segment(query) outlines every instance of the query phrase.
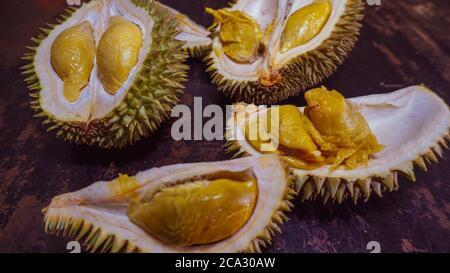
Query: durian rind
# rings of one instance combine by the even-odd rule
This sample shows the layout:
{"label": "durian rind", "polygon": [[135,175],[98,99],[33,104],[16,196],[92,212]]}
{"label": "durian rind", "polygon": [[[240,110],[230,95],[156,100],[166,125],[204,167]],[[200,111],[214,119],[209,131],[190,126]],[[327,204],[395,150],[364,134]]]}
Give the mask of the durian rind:
{"label": "durian rind", "polygon": [[[436,118],[438,128],[430,134],[431,140],[426,142],[431,145],[404,159],[398,164],[392,166],[388,169],[379,168],[378,171],[367,173],[360,171],[358,176],[333,175],[333,172],[320,175],[311,171],[289,168],[294,180],[294,188],[302,202],[310,200],[321,200],[324,204],[328,202],[340,204],[346,200],[351,199],[355,205],[361,200],[366,203],[373,194],[381,197],[384,192],[391,192],[399,190],[399,175],[406,177],[410,181],[415,182],[416,180],[414,168],[417,167],[423,171],[427,171],[427,166],[438,162],[439,158],[443,158],[443,150],[448,149],[450,140],[450,111],[443,101],[430,90],[422,86],[413,86],[382,96],[373,95],[374,100],[383,100],[379,98],[388,96],[390,98],[406,98],[410,94],[416,92],[431,93],[436,107],[442,109],[441,113],[443,116]],[[234,118],[229,118],[227,126],[227,136],[228,141],[225,148],[228,153],[232,154],[234,158],[252,156],[260,154],[249,145],[245,144],[245,141],[232,139],[236,133],[237,125],[233,122]],[[241,103],[234,106],[236,115],[242,115],[245,109],[249,109],[247,113],[253,113],[258,111],[257,105],[249,107],[245,104]],[[356,98],[357,99],[366,98],[366,102],[371,96]],[[383,139],[379,138],[379,142],[383,143]],[[384,104],[378,101],[381,106]],[[447,109],[446,114],[444,109]]]}
{"label": "durian rind", "polygon": [[135,5],[148,11],[149,15],[153,18],[155,23],[152,30],[152,44],[144,62],[142,69],[134,75],[134,83],[121,103],[105,117],[88,122],[70,122],[58,120],[51,114],[42,109],[40,92],[41,88],[39,76],[36,72],[35,56],[41,42],[47,38],[54,28],[68,20],[79,10],[73,7],[67,9],[61,18],[57,20],[58,24],[48,24],[47,28],[40,29],[44,32],[36,38],[31,38],[35,45],[27,48],[32,51],[25,54],[23,59],[32,63],[22,67],[32,99],[31,107],[37,112],[35,116],[44,119],[43,124],[50,131],[56,131],[57,137],[78,144],[85,144],[91,146],[98,146],[102,148],[122,148],[148,136],[159,127],[162,122],[169,118],[170,111],[177,103],[184,87],[182,83],[186,80],[188,67],[184,63],[188,56],[182,49],[185,43],[174,39],[179,33],[177,20],[171,15],[169,11],[152,0],[129,0]]}
{"label": "durian rind", "polygon": [[[183,46],[183,50],[188,53],[190,57],[195,58],[203,58],[206,54],[210,50],[212,41],[210,37],[209,38],[210,32],[206,28],[198,24],[191,19],[186,15],[168,6],[161,4],[161,5],[169,10],[173,16],[175,16],[178,20],[178,26],[181,33],[178,36],[179,39],[187,43]],[[186,35],[188,37],[182,37]]]}
{"label": "durian rind", "polygon": [[238,102],[242,102],[258,104],[270,104],[275,103],[296,95],[318,84],[334,73],[339,65],[341,65],[346,57],[353,48],[359,36],[359,31],[362,26],[364,7],[363,1],[359,0],[348,0],[344,12],[335,26],[330,36],[316,48],[292,59],[278,71],[281,79],[275,85],[267,86],[262,84],[260,80],[256,81],[237,81],[226,77],[217,70],[214,59],[214,53],[212,49],[205,58],[208,67],[207,72],[209,72],[213,83],[229,97]]}
{"label": "durian rind", "polygon": [[[291,202],[295,197],[292,177],[288,173],[283,162],[275,155],[268,155],[260,157],[250,157],[220,162],[180,164],[151,169],[140,173],[133,177],[138,184],[131,187],[126,187],[126,192],[116,192],[112,195],[108,186],[111,182],[98,182],[86,188],[76,192],[64,194],[54,198],[49,206],[43,211],[45,215],[44,222],[46,232],[72,238],[84,243],[87,251],[96,252],[261,252],[262,248],[270,244],[273,236],[281,232],[280,225],[289,219],[286,215],[293,206]],[[237,172],[245,171],[250,169],[255,173],[258,183],[258,198],[254,212],[246,224],[234,235],[217,243],[188,247],[179,247],[167,245],[159,241],[131,222],[121,212],[120,208],[112,212],[115,206],[119,207],[130,197],[150,189],[156,189],[162,185],[176,185],[177,181],[183,184],[183,179],[198,179],[208,174],[224,171]],[[101,210],[102,204],[107,199],[110,203],[105,210]],[[260,183],[272,183],[266,185]]]}

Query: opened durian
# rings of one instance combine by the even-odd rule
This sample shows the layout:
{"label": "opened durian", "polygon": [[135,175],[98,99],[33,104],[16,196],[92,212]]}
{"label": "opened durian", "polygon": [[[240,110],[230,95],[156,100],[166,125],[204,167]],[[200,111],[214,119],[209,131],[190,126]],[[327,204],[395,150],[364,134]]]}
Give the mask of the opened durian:
{"label": "opened durian", "polygon": [[207,9],[207,12],[214,16],[215,22],[212,28],[212,49],[206,58],[209,66],[208,70],[212,75],[213,82],[230,97],[237,101],[260,104],[275,103],[297,94],[319,83],[334,72],[354,46],[358,36],[364,9],[362,0],[239,0],[230,8],[217,10]]}
{"label": "opened durian", "polygon": [[131,177],[123,174],[111,182],[99,182],[79,191],[58,196],[54,198],[49,206],[44,210],[46,232],[59,233],[85,241],[88,251],[117,252],[259,252],[271,239],[276,232],[280,232],[279,225],[287,219],[285,212],[290,210],[295,193],[291,186],[285,167],[277,155],[267,155],[221,162],[182,164],[150,169]]}
{"label": "opened durian", "polygon": [[308,105],[304,108],[298,108],[292,105],[276,106],[269,108],[255,105],[237,104],[233,107],[233,113],[227,124],[227,135],[229,150],[239,156],[272,153],[279,154],[287,164],[295,178],[296,189],[303,200],[322,198],[324,202],[331,200],[340,203],[348,197],[356,203],[361,198],[367,201],[373,192],[379,196],[385,191],[398,190],[398,173],[406,174],[411,180],[415,181],[413,166],[416,165],[426,171],[426,164],[438,161],[438,156],[442,157],[442,147],[448,148],[450,121],[450,112],[446,103],[433,92],[422,86],[412,86],[392,93],[367,96],[345,100],[343,96],[335,90],[329,91],[324,87],[311,90],[304,94]]}
{"label": "opened durian", "polygon": [[51,29],[45,29],[43,34],[34,40],[37,44],[32,53],[26,54],[24,58],[32,62],[24,67],[33,100],[32,107],[38,112],[37,116],[45,118],[44,124],[51,130],[56,130],[59,137],[72,142],[109,148],[114,147],[121,147],[134,142],[151,133],[168,117],[168,113],[177,102],[185,81],[187,66],[183,64],[188,55],[182,51],[185,43],[174,38],[180,34],[176,18],[167,10],[154,1],[122,0],[93,0],[78,9],[72,9],[64,16],[58,25],[51,25]]}

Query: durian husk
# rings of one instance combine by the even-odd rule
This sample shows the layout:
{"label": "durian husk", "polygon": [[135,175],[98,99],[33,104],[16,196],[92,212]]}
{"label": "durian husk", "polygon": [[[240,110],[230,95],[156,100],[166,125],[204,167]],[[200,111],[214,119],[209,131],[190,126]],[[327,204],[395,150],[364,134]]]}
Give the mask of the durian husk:
{"label": "durian husk", "polygon": [[[450,136],[450,109],[440,121],[447,120],[446,127],[433,140],[433,144],[426,149],[419,152],[410,160],[404,160],[399,164],[387,170],[375,173],[366,174],[359,177],[337,177],[332,175],[324,176],[311,175],[309,171],[305,170],[297,170],[290,168],[290,173],[294,178],[294,188],[302,202],[306,201],[315,200],[322,201],[324,204],[329,203],[335,203],[342,204],[346,199],[351,199],[355,205],[361,200],[366,203],[373,194],[381,198],[385,192],[393,192],[399,190],[399,177],[402,176],[406,177],[408,181],[415,182],[415,168],[426,172],[429,165],[438,163],[440,158],[444,157],[443,151],[449,148]],[[232,154],[234,158],[253,156],[258,153],[253,148],[246,149],[240,142],[243,140],[236,140],[231,137],[235,135],[236,125],[231,117],[228,121],[226,137],[227,141],[225,148],[228,153]],[[412,86],[389,94],[384,97],[401,97],[417,90],[420,92],[430,92],[440,106],[446,103],[430,90],[422,86]],[[235,109],[243,109],[248,105],[241,103],[235,105]],[[383,96],[372,95],[376,100]],[[251,107],[252,111],[258,111],[256,107]],[[382,144],[384,139],[377,138]],[[237,110],[237,115],[243,114]],[[372,98],[370,96],[360,98]]]}
{"label": "durian husk", "polygon": [[347,56],[353,48],[359,36],[359,32],[362,25],[363,15],[365,3],[361,0],[348,0],[344,13],[334,27],[334,29],[329,37],[313,50],[307,52],[293,59],[282,68],[279,72],[279,76],[280,80],[275,84],[270,86],[264,85],[260,80],[256,81],[237,81],[227,78],[218,71],[214,61],[214,53],[212,49],[204,59],[208,67],[207,72],[209,72],[213,83],[218,86],[218,89],[237,102],[242,102],[258,104],[271,104],[276,103],[298,94],[320,83],[335,72],[338,66],[342,64]]}
{"label": "durian husk", "polygon": [[[357,179],[350,179],[334,177],[327,177],[304,175],[296,175],[293,171],[289,174],[294,177],[294,189],[298,196],[302,202],[317,200],[321,200],[324,204],[329,203],[336,203],[341,204],[347,199],[351,199],[355,205],[361,200],[366,203],[374,193],[377,197],[382,197],[384,192],[394,192],[399,190],[399,176],[404,176],[409,182],[416,182],[415,171],[418,167],[421,171],[427,172],[429,165],[439,163],[439,159],[444,158],[443,153],[443,149],[448,149],[450,140],[450,132],[446,135],[441,137],[436,145],[432,147],[412,161],[398,166],[391,171],[375,176],[370,176]],[[233,158],[252,156],[241,148],[237,140],[227,142],[226,147],[227,153],[233,154]]]}
{"label": "durian husk", "polygon": [[[26,47],[32,51],[24,54],[22,59],[30,63],[22,67],[32,100],[31,107],[36,112],[35,117],[43,118],[43,125],[50,131],[55,131],[57,137],[73,143],[104,148],[122,148],[148,136],[159,127],[161,123],[168,119],[172,108],[178,103],[184,87],[182,82],[186,81],[188,67],[184,63],[188,56],[183,49],[185,42],[174,39],[180,32],[177,28],[178,23],[168,10],[155,1],[151,0],[128,0],[137,6],[146,10],[155,22],[152,32],[152,42],[151,51],[147,55],[141,71],[133,76],[137,85],[140,80],[146,84],[139,88],[135,85],[129,89],[128,93],[119,105],[106,116],[88,123],[82,122],[69,122],[57,120],[52,114],[41,109],[40,100],[41,83],[35,69],[35,56],[38,48],[42,41],[47,38],[54,28],[68,20],[78,9],[74,7],[67,8],[55,24],[48,24],[47,28],[42,28],[42,34],[32,40],[35,46]],[[163,73],[165,77],[155,77]]]}
{"label": "durian husk", "polygon": [[187,32],[193,34],[190,36],[193,40],[182,40],[187,43],[183,46],[183,50],[188,53],[191,58],[204,58],[207,53],[211,48],[211,40],[209,31],[204,27],[198,24],[186,15],[166,5],[162,4],[161,5],[166,8],[178,19],[179,23],[179,30],[182,32]]}
{"label": "durian husk", "polygon": [[[50,205],[42,211],[46,214],[44,218],[45,232],[71,238],[84,243],[86,251],[95,252],[238,252],[261,252],[262,248],[270,244],[274,235],[281,232],[280,226],[289,219],[286,215],[293,206],[292,201],[295,197],[296,193],[293,187],[293,177],[289,175],[283,162],[275,155],[268,155],[260,157],[251,157],[220,162],[180,164],[151,169],[140,173],[133,177],[137,183],[111,195],[108,184],[112,182],[99,182],[79,191],[65,194],[54,197]],[[261,189],[261,181],[257,181],[259,192],[255,210],[246,224],[234,235],[221,241],[204,245],[188,247],[169,246],[151,236],[123,215],[113,208],[122,206],[125,199],[149,188],[157,189],[160,185],[177,185],[177,181],[186,182],[186,179],[196,180],[210,173],[215,173],[225,171],[236,172],[248,170],[250,168],[255,172],[256,176],[265,174],[272,178],[265,178],[266,183],[275,183],[265,186],[265,190]],[[103,211],[101,209],[105,199],[109,202]]]}

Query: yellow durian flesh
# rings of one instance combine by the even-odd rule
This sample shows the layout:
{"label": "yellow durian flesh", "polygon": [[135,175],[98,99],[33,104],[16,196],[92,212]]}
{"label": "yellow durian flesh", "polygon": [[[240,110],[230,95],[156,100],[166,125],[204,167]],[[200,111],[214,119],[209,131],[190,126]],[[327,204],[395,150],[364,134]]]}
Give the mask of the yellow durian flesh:
{"label": "yellow durian flesh", "polygon": [[[265,120],[261,117],[251,121],[247,121],[245,131],[246,138],[253,147],[261,152],[274,153],[280,153],[290,166],[303,169],[307,169],[316,168],[325,163],[325,159],[322,155],[316,143],[322,143],[324,142],[320,135],[311,123],[296,106],[290,105],[285,105],[278,107],[273,107],[268,112]],[[272,147],[272,150],[262,148],[264,144],[268,147]],[[274,118],[278,119],[275,121],[271,120]],[[273,141],[278,145],[274,146]]]}
{"label": "yellow durian flesh", "polygon": [[291,49],[305,44],[311,40],[322,30],[330,15],[332,6],[330,0],[317,0],[312,3],[298,10],[291,15],[287,21],[281,40],[281,52],[284,53]]}
{"label": "yellow durian flesh", "polygon": [[51,63],[54,70],[63,81],[63,94],[65,99],[70,102],[76,102],[80,97],[81,91],[89,82],[90,76],[94,65],[95,53],[95,43],[92,26],[88,21],[85,21],[80,24],[67,29],[57,36],[51,48]]}
{"label": "yellow durian flesh", "polygon": [[223,178],[223,179],[196,181],[164,188],[155,194],[144,196],[138,201],[131,202],[128,208],[129,219],[165,243],[181,246],[201,245],[216,242],[232,236],[246,223],[253,213],[258,194],[256,180],[239,181]]}
{"label": "yellow durian flesh", "polygon": [[[346,102],[344,97],[337,91],[329,91],[323,87],[306,92],[305,97],[308,105],[305,109],[304,114],[294,105],[286,105],[278,107],[272,107],[267,113],[267,126],[260,126],[265,123],[260,118],[245,122],[245,137],[252,147],[263,153],[280,153],[288,165],[294,168],[311,170],[330,163],[332,170],[342,165],[348,169],[352,169],[362,165],[367,165],[370,155],[383,150],[384,146],[379,144],[375,136],[371,131],[366,121],[356,107]],[[272,151],[265,151],[261,148],[263,144],[273,143],[275,137],[280,145],[273,147]],[[273,109],[278,109],[279,120],[275,125],[271,124]]]}
{"label": "yellow durian flesh", "polygon": [[138,61],[140,50],[143,44],[142,32],[139,26],[129,21],[121,16],[113,16],[110,20],[108,29],[105,32],[100,39],[97,51],[97,62],[99,75],[105,89],[109,94],[114,95],[121,87],[128,78],[131,71],[134,68]]}
{"label": "yellow durian flesh", "polygon": [[206,7],[207,12],[214,16],[215,22],[220,25],[220,33],[219,35],[221,40],[224,53],[230,58],[238,62],[253,62],[258,55],[261,48],[263,35],[260,27],[257,21],[252,17],[243,11],[235,10],[231,11],[226,9],[214,10]]}
{"label": "yellow durian flesh", "polygon": [[305,109],[306,116],[310,119],[325,141],[332,144],[327,152],[329,154],[336,157],[332,167],[336,167],[344,162],[350,168],[354,168],[363,165],[367,165],[368,161],[369,155],[379,152],[384,149],[384,146],[378,143],[376,136],[372,133],[365,119],[355,106],[345,101],[345,98],[335,90],[329,91],[324,87],[308,90],[304,95],[308,105]]}

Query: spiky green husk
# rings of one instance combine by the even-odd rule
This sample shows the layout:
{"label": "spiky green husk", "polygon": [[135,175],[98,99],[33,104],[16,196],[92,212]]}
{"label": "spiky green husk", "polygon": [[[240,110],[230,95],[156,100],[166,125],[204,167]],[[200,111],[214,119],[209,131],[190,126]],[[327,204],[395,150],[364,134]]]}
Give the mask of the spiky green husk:
{"label": "spiky green husk", "polygon": [[204,46],[188,47],[184,47],[183,49],[188,53],[191,58],[204,58],[206,55],[211,49],[211,45],[202,45]]}
{"label": "spiky green husk", "polygon": [[[366,177],[355,180],[341,178],[310,176],[297,176],[293,173],[294,179],[294,187],[295,191],[299,196],[302,202],[310,200],[322,200],[325,205],[328,202],[336,203],[340,204],[348,198],[350,198],[356,206],[359,200],[368,201],[372,193],[380,197],[382,196],[383,192],[391,192],[399,190],[398,175],[402,174],[407,177],[409,181],[415,182],[414,166],[419,167],[422,171],[427,171],[427,164],[438,163],[438,157],[443,158],[443,148],[448,150],[450,139],[450,133],[440,139],[436,145],[423,154],[418,156],[415,160],[396,167],[386,173],[371,177]],[[242,149],[238,142],[233,140],[228,142],[225,147],[227,152],[233,154],[233,157],[239,157],[250,156],[246,151]]]}
{"label": "spiky green husk", "polygon": [[118,252],[131,253],[140,252],[138,248],[134,244],[129,241],[118,238],[113,234],[105,232],[91,223],[81,218],[76,219],[68,217],[50,216],[46,216],[44,220],[45,230],[46,233],[61,235],[64,237],[73,238],[77,241],[82,242],[86,248],[86,251],[93,252],[100,252],[104,253],[108,252],[113,253],[120,253]]}
{"label": "spiky green husk", "polygon": [[226,95],[235,101],[259,104],[269,104],[276,103],[298,94],[320,83],[335,72],[338,66],[342,64],[347,55],[353,48],[358,38],[360,29],[362,25],[361,22],[363,18],[364,4],[362,0],[349,0],[344,13],[336,25],[330,37],[315,49],[293,59],[280,70],[281,80],[274,85],[270,86],[265,86],[259,81],[237,81],[226,78],[218,71],[213,60],[214,53],[212,50],[205,58],[208,67],[207,71],[211,74],[212,82],[217,85],[219,90],[223,91]]}
{"label": "spiky green husk", "polygon": [[[90,146],[98,146],[102,148],[120,148],[133,143],[147,136],[157,129],[164,120],[168,119],[170,110],[178,103],[183,88],[183,83],[186,79],[188,67],[184,63],[188,56],[182,49],[184,42],[178,41],[173,38],[179,33],[177,29],[177,21],[168,11],[153,0],[129,0],[134,4],[147,10],[155,22],[152,34],[152,45],[141,70],[135,77],[134,83],[121,103],[104,118],[87,123],[62,121],[55,119],[53,115],[43,110],[40,104],[40,98],[41,84],[35,70],[35,54],[40,44],[57,25],[48,25],[49,28],[42,29],[43,33],[36,38],[31,39],[37,45],[29,48],[33,51],[25,54],[23,59],[32,62],[23,68],[32,99],[31,107],[38,113],[34,116],[44,118],[43,124],[51,131],[56,131],[59,138],[78,144],[86,144]],[[69,8],[58,22],[60,24],[69,19],[77,9]]]}

